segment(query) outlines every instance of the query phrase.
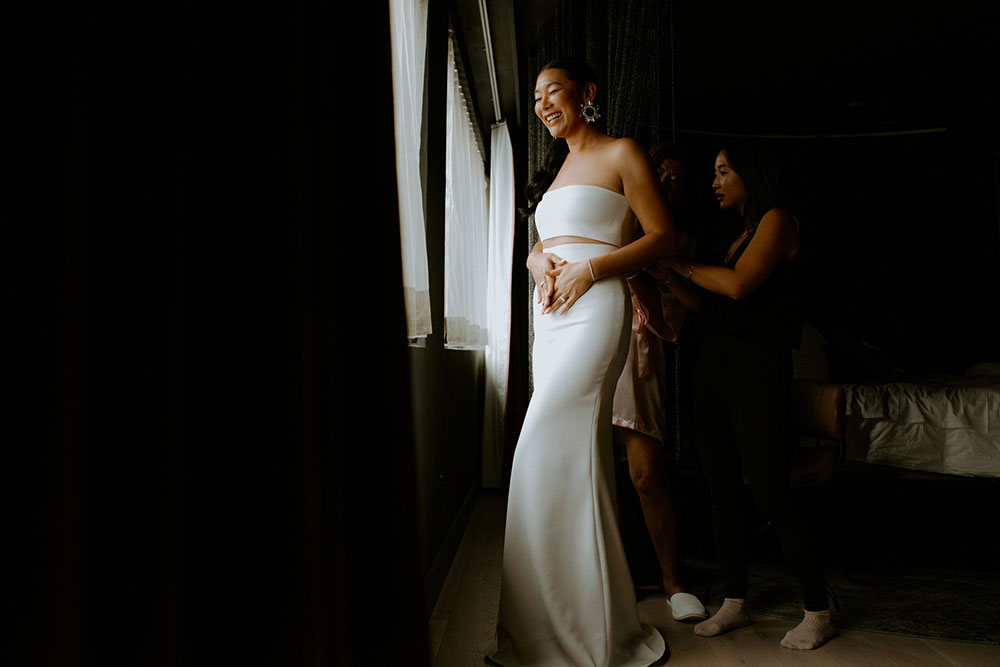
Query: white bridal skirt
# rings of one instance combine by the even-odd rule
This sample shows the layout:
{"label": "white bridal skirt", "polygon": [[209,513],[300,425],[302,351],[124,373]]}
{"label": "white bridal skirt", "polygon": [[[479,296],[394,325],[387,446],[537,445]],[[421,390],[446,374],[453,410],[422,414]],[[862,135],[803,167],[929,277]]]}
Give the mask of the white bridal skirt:
{"label": "white bridal skirt", "polygon": [[[644,667],[657,661],[664,653],[665,643],[657,629],[640,624],[634,590],[616,520],[612,442],[612,405],[617,382],[627,356],[632,311],[625,279],[617,275],[597,281],[563,316],[554,311],[544,316],[535,300],[533,358],[534,390],[513,459],[504,546],[502,584],[496,651],[489,657],[503,666],[586,667]],[[547,249],[571,263],[608,253],[615,248],[601,244],[566,244]]]}

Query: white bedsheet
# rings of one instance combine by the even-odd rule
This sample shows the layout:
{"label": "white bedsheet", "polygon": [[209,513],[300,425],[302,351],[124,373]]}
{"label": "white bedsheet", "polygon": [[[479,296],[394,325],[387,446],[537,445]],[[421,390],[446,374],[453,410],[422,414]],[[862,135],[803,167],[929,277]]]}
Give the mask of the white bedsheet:
{"label": "white bedsheet", "polygon": [[969,376],[929,376],[906,381],[869,385],[856,384],[844,385],[846,402],[845,454],[849,458],[868,462],[924,471],[969,476],[1000,477],[1000,377],[974,374]]}

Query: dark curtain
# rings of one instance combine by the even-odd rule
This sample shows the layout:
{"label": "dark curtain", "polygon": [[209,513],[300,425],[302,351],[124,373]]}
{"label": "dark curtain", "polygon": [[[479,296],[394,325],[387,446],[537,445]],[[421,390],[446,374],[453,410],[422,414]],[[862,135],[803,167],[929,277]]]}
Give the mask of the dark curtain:
{"label": "dark curtain", "polygon": [[335,21],[324,4],[298,3],[246,4],[226,10],[197,3],[134,7],[126,12],[92,9],[52,10],[35,42],[38,132],[31,160],[29,238],[17,248],[27,266],[16,289],[27,308],[15,324],[20,353],[30,367],[19,390],[17,422],[25,434],[12,441],[16,524],[18,620],[5,664],[85,665],[356,664],[426,664],[427,648],[416,529],[415,488],[394,171],[388,5],[370,2],[350,8],[350,21]]}

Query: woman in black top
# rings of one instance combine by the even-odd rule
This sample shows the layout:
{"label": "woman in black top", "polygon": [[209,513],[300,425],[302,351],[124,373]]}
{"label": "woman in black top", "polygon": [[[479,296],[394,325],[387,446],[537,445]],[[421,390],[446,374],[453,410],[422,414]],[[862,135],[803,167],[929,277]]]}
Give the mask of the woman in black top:
{"label": "woman in black top", "polygon": [[799,223],[788,210],[778,176],[760,147],[739,142],[721,150],[716,159],[714,189],[721,209],[737,212],[740,225],[724,236],[718,265],[665,260],[667,285],[696,316],[705,339],[694,372],[694,402],[700,460],[710,485],[714,534],[724,575],[725,602],[715,615],[695,627],[696,635],[713,636],[751,623],[746,605],[747,579],[742,510],[742,484],[745,475],[755,503],[776,529],[784,552],[799,581],[804,597],[805,619],[784,636],[782,647],[812,650],[837,634],[830,620],[825,583],[808,524],[790,496],[788,403],[792,375],[791,349],[798,347],[802,329],[800,264],[803,242]]}

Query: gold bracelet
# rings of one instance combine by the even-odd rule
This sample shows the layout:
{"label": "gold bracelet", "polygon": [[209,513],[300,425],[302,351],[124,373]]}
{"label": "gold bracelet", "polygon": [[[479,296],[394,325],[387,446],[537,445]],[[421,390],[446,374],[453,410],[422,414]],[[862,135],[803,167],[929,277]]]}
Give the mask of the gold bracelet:
{"label": "gold bracelet", "polygon": [[687,279],[690,281],[692,280],[693,272],[695,268],[695,263],[692,263],[690,267],[689,272]]}
{"label": "gold bracelet", "polygon": [[596,282],[596,280],[593,268],[592,269],[591,259],[588,259],[588,265],[592,279],[592,282]]}

